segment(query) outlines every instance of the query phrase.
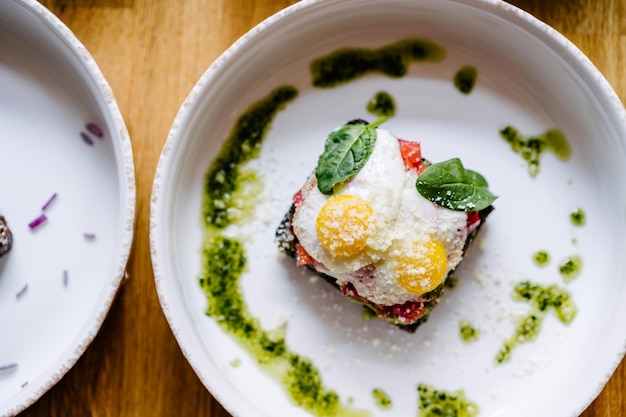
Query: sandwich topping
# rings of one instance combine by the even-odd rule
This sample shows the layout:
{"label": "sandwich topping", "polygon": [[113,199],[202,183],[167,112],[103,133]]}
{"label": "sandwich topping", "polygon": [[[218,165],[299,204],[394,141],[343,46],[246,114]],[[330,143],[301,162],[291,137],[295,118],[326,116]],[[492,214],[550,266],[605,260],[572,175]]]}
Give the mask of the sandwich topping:
{"label": "sandwich topping", "polygon": [[465,169],[458,158],[434,165],[421,158],[420,143],[399,140],[388,131],[377,127],[385,120],[384,116],[372,124],[356,120],[330,133],[315,171],[294,198],[292,211],[287,215],[290,231],[293,235],[293,253],[299,266],[306,265],[330,280],[347,296],[372,308],[381,317],[400,325],[412,325],[427,314],[442,294],[445,281],[463,259],[470,241],[496,198],[489,190],[487,182],[479,173]]}

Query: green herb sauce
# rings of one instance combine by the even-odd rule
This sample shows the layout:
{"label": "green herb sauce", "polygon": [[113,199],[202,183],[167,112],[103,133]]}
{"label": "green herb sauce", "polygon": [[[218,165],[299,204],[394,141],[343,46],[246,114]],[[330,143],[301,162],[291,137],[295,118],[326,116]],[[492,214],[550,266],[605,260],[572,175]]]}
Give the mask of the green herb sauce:
{"label": "green herb sauce", "polygon": [[382,409],[387,410],[392,408],[392,401],[390,397],[384,390],[378,388],[372,389],[372,396],[377,406]]}
{"label": "green herb sauce", "polygon": [[422,39],[406,39],[378,49],[354,48],[344,48],[314,60],[310,65],[313,86],[324,88],[328,88],[352,81],[369,73],[381,73],[391,77],[398,78],[406,75],[410,63],[415,61],[426,62],[440,62],[445,58],[446,52],[445,48],[431,41]]}
{"label": "green herb sauce", "polygon": [[551,151],[557,158],[563,161],[567,161],[571,155],[571,148],[566,138],[559,130],[553,129],[537,136],[526,137],[521,134],[514,127],[508,126],[500,131],[501,137],[510,144],[512,150],[520,155],[528,164],[528,171],[533,176],[537,175],[540,169],[540,156],[547,150]]}
{"label": "green herb sauce", "polygon": [[560,262],[559,267],[559,271],[563,279],[567,283],[569,283],[579,275],[582,268],[582,258],[578,255],[573,255],[566,258]]}
{"label": "green herb sauce", "polygon": [[254,104],[240,117],[217,157],[207,171],[203,199],[203,220],[205,227],[203,244],[201,249],[203,268],[198,281],[208,300],[207,314],[246,349],[270,375],[283,384],[292,401],[314,415],[336,417],[368,416],[370,413],[350,408],[341,402],[336,392],[328,389],[323,384],[319,371],[310,360],[290,351],[285,343],[284,332],[281,328],[269,331],[263,330],[258,319],[250,314],[240,289],[240,277],[246,269],[247,259],[242,240],[224,235],[223,229],[242,219],[231,214],[237,205],[232,196],[245,187],[251,176],[242,174],[242,165],[258,155],[264,136],[277,112],[297,96],[297,90],[289,85],[277,89],[265,98]]}
{"label": "green herb sauce", "polygon": [[584,226],[586,222],[586,214],[584,210],[580,208],[578,208],[571,211],[569,217],[570,215],[570,220],[573,225],[578,226]]}
{"label": "green herb sauce", "polygon": [[421,384],[417,388],[419,396],[419,408],[418,417],[474,417],[478,415],[479,409],[477,405],[467,399],[463,391],[459,390],[452,392],[448,392],[434,389],[432,386]]}
{"label": "green herb sauce", "polygon": [[378,116],[384,116],[391,117],[395,115],[396,110],[396,106],[395,101],[392,96],[388,93],[383,91],[378,91],[374,96],[367,104],[366,109],[371,113]]}
{"label": "green herb sauce", "polygon": [[548,252],[543,250],[542,250],[535,252],[532,257],[532,258],[534,262],[537,266],[543,267],[548,265],[550,261],[550,256]]}
{"label": "green herb sauce", "polygon": [[290,86],[285,86],[276,89],[265,99],[256,103],[244,114],[237,121],[235,126],[227,140],[206,174],[204,187],[205,193],[203,204],[204,224],[224,229],[228,224],[240,220],[236,214],[240,205],[237,196],[254,175],[248,171],[248,178],[241,178],[247,172],[240,167],[246,162],[254,158],[258,155],[263,138],[275,114],[298,95],[297,89]]}
{"label": "green herb sauce", "polygon": [[515,287],[513,297],[518,300],[528,302],[532,307],[531,312],[519,320],[516,326],[514,334],[511,338],[507,339],[495,357],[496,363],[501,363],[510,360],[513,350],[517,345],[531,341],[536,339],[540,331],[543,320],[545,316],[549,311],[553,311],[561,322],[568,325],[575,317],[577,313],[577,308],[568,292],[555,284],[545,286],[527,281],[519,282]]}
{"label": "green herb sauce", "polygon": [[480,330],[472,325],[469,321],[463,320],[459,323],[460,338],[467,343],[477,340],[480,335]]}
{"label": "green herb sauce", "polygon": [[464,66],[457,71],[454,76],[454,85],[461,93],[466,95],[470,94],[474,87],[477,79],[478,73],[477,69],[472,66]]}

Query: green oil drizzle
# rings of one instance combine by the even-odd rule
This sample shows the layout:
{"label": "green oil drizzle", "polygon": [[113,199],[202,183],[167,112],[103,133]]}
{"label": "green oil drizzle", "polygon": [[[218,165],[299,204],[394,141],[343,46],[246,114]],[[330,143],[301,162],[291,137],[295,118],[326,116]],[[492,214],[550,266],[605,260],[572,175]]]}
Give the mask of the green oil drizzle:
{"label": "green oil drizzle", "polygon": [[533,254],[532,258],[534,262],[537,266],[543,267],[548,265],[550,261],[550,256],[548,252],[544,250],[539,250]]}
{"label": "green oil drizzle", "polygon": [[379,388],[372,389],[372,396],[377,406],[381,409],[387,410],[392,408],[392,401],[389,395],[383,390]]}
{"label": "green oil drizzle", "polygon": [[478,72],[476,68],[472,66],[464,66],[457,71],[454,76],[454,85],[461,93],[466,95],[470,94],[474,87],[478,76]]}
{"label": "green oil drizzle", "polygon": [[395,115],[396,110],[396,106],[395,101],[392,96],[388,93],[384,91],[378,91],[374,96],[367,104],[366,109],[371,113],[378,116],[384,116],[391,117]]}
{"label": "green oil drizzle", "polygon": [[422,39],[405,39],[378,49],[354,48],[344,48],[316,59],[310,64],[313,85],[317,87],[328,88],[352,81],[369,73],[379,73],[396,78],[406,75],[410,63],[418,61],[423,62],[440,62],[445,58],[446,52],[443,47],[431,41]]}
{"label": "green oil drizzle", "polygon": [[540,168],[540,156],[547,150],[551,151],[557,158],[563,161],[567,161],[571,155],[571,148],[566,138],[559,130],[553,129],[546,132],[540,135],[527,137],[519,133],[517,129],[508,126],[500,131],[501,137],[510,144],[512,150],[520,155],[528,163],[528,172],[533,176],[538,175]]}
{"label": "green oil drizzle", "polygon": [[241,169],[244,163],[256,157],[259,153],[263,137],[270,126],[270,122],[276,113],[297,96],[297,90],[290,86],[285,86],[276,89],[265,99],[256,103],[244,114],[237,121],[235,126],[227,140],[206,174],[204,187],[205,195],[203,203],[204,224],[221,228],[240,219],[236,214],[239,204],[237,196],[246,185],[250,184],[250,179],[254,180],[255,174]]}
{"label": "green oil drizzle", "polygon": [[531,305],[531,311],[526,315],[520,318],[517,323],[513,336],[505,341],[495,358],[496,363],[502,363],[510,360],[514,348],[520,344],[528,342],[536,339],[540,331],[545,316],[549,311],[553,311],[562,323],[567,324],[571,322],[575,317],[577,313],[577,308],[568,292],[555,284],[545,286],[527,281],[519,282],[515,287],[513,296],[516,300],[526,302]]}
{"label": "green oil drizzle", "polygon": [[459,324],[459,330],[461,339],[465,342],[468,343],[472,342],[478,339],[480,335],[480,330],[476,327],[470,322],[465,320],[461,320]]}
{"label": "green oil drizzle", "polygon": [[563,278],[564,282],[568,283],[577,277],[578,277],[582,268],[582,260],[581,256],[577,255],[572,255],[562,260],[559,264],[559,272]]}
{"label": "green oil drizzle", "polygon": [[586,221],[586,214],[584,210],[580,208],[579,208],[572,210],[569,215],[571,223],[576,226],[580,227],[585,225]]}
{"label": "green oil drizzle", "polygon": [[479,409],[477,405],[467,399],[463,391],[459,390],[452,392],[448,392],[436,389],[431,386],[423,384],[419,384],[417,388],[419,397],[419,408],[418,417],[474,417],[478,415]]}
{"label": "green oil drizzle", "polygon": [[317,416],[332,417],[368,416],[369,412],[353,409],[342,403],[336,392],[325,388],[319,371],[310,360],[290,351],[286,345],[282,328],[269,331],[263,330],[258,319],[250,314],[240,289],[240,277],[246,269],[247,261],[243,240],[224,235],[224,228],[236,222],[241,222],[242,218],[233,214],[239,204],[234,197],[252,177],[242,169],[242,165],[258,155],[262,141],[276,114],[297,96],[297,90],[289,85],[277,89],[263,99],[254,104],[240,117],[218,155],[206,173],[203,201],[204,238],[201,250],[203,267],[198,281],[208,300],[206,314],[214,319],[218,325],[240,343],[272,377],[283,384],[291,400],[297,405]]}

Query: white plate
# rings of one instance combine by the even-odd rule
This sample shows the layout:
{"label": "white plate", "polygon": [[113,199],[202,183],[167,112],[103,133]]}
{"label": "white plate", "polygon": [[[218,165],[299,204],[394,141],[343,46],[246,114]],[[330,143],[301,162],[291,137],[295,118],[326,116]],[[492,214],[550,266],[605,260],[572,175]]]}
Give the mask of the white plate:
{"label": "white plate", "polygon": [[[128,134],[110,89],[92,58],[67,27],[36,1],[0,1],[0,191],[0,213],[5,216],[14,236],[13,250],[0,260],[0,365],[17,364],[17,368],[0,373],[0,415],[13,415],[30,405],[57,382],[75,363],[96,335],[117,291],[124,273],[132,242],[135,207],[135,187],[132,151]],[[94,122],[104,130],[104,136],[101,140],[90,134],[94,143],[90,146],[80,138],[87,122]],[[45,211],[48,221],[32,231],[28,224],[42,213],[42,207],[55,192],[58,196]],[[93,233],[95,238],[84,237],[84,233]],[[26,291],[17,296],[26,285]]]}
{"label": "white plate", "polygon": [[[250,310],[268,330],[288,316],[286,340],[292,350],[314,360],[327,386],[338,391],[342,399],[354,398],[353,406],[370,410],[373,415],[417,415],[417,383],[453,391],[461,388],[481,408],[480,416],[578,416],[596,396],[623,357],[626,338],[626,284],[623,235],[626,231],[625,110],[613,90],[583,54],[560,34],[515,7],[499,1],[444,0],[303,1],[260,24],[231,47],[199,80],[176,118],[161,157],[154,182],[151,212],[151,245],[156,284],[163,309],[184,354],[204,384],[231,413],[238,416],[306,415],[210,317],[205,316],[206,300],[198,284],[202,233],[200,210],[204,174],[239,116],[252,104],[280,85],[294,85],[301,94],[276,117],[254,166],[265,178],[264,200],[257,208],[257,218],[241,232],[251,236],[248,242],[249,269],[242,278],[242,287]],[[383,126],[400,137],[420,141],[424,155],[433,162],[459,156],[466,166],[483,173],[500,198],[469,258],[458,271],[459,283],[416,334],[407,334],[379,321],[363,322],[360,306],[347,302],[323,280],[316,281],[277,254],[272,235],[295,193],[312,170],[329,131],[355,117],[373,119],[364,106],[378,90],[388,91],[396,100],[399,112]],[[407,76],[397,80],[374,74],[332,89],[312,88],[308,64],[315,58],[344,47],[378,47],[413,36],[432,40],[447,48],[447,58],[439,63],[413,63]],[[512,286],[523,279],[566,286],[580,311],[568,327],[549,315],[536,341],[519,346],[508,363],[496,365],[493,360],[504,339],[513,333],[513,317],[528,310],[528,305],[511,300]],[[509,124],[530,135],[559,128],[572,144],[572,158],[566,163],[544,154],[540,173],[532,179],[525,164],[499,136],[499,130]],[[461,95],[452,84],[453,74],[464,64],[478,68],[478,83],[470,96]],[[579,253],[585,262],[580,276],[567,285],[556,270],[560,259]],[[468,345],[460,341],[458,323],[465,318],[477,324],[483,333],[477,342]],[[393,399],[392,411],[379,411],[370,395],[373,388],[383,388]],[[539,268],[531,260],[533,252],[545,248],[554,259],[547,268]],[[580,206],[587,213],[587,224],[579,229],[570,223],[569,212]]]}

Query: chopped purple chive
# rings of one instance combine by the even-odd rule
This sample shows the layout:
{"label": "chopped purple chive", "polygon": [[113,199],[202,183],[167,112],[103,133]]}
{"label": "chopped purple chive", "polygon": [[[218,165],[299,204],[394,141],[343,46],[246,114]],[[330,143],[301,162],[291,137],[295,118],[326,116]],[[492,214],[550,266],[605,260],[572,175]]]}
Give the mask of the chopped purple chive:
{"label": "chopped purple chive", "polygon": [[85,232],[86,233],[83,233],[85,239],[90,240],[94,240],[96,237],[95,233],[89,233]]}
{"label": "chopped purple chive", "polygon": [[7,363],[9,364],[0,365],[0,372],[4,372],[13,370],[17,368],[19,364],[15,363]]}
{"label": "chopped purple chive", "polygon": [[91,122],[88,122],[85,127],[88,131],[99,138],[102,138],[104,135],[104,133],[100,126],[95,123]]}
{"label": "chopped purple chive", "polygon": [[80,135],[84,142],[89,145],[91,146],[93,145],[93,141],[89,135],[84,132],[80,132]]}
{"label": "chopped purple chive", "polygon": [[46,211],[57,197],[57,193],[54,193],[49,199],[42,207],[42,211]]}
{"label": "chopped purple chive", "polygon": [[29,227],[30,229],[34,229],[41,225],[41,224],[47,220],[47,218],[45,214],[42,214],[34,220],[29,223]]}
{"label": "chopped purple chive", "polygon": [[19,299],[24,296],[28,288],[28,284],[25,284],[16,294],[16,298]]}
{"label": "chopped purple chive", "polygon": [[64,270],[63,273],[63,283],[64,287],[67,287],[69,278],[69,275],[67,270]]}

